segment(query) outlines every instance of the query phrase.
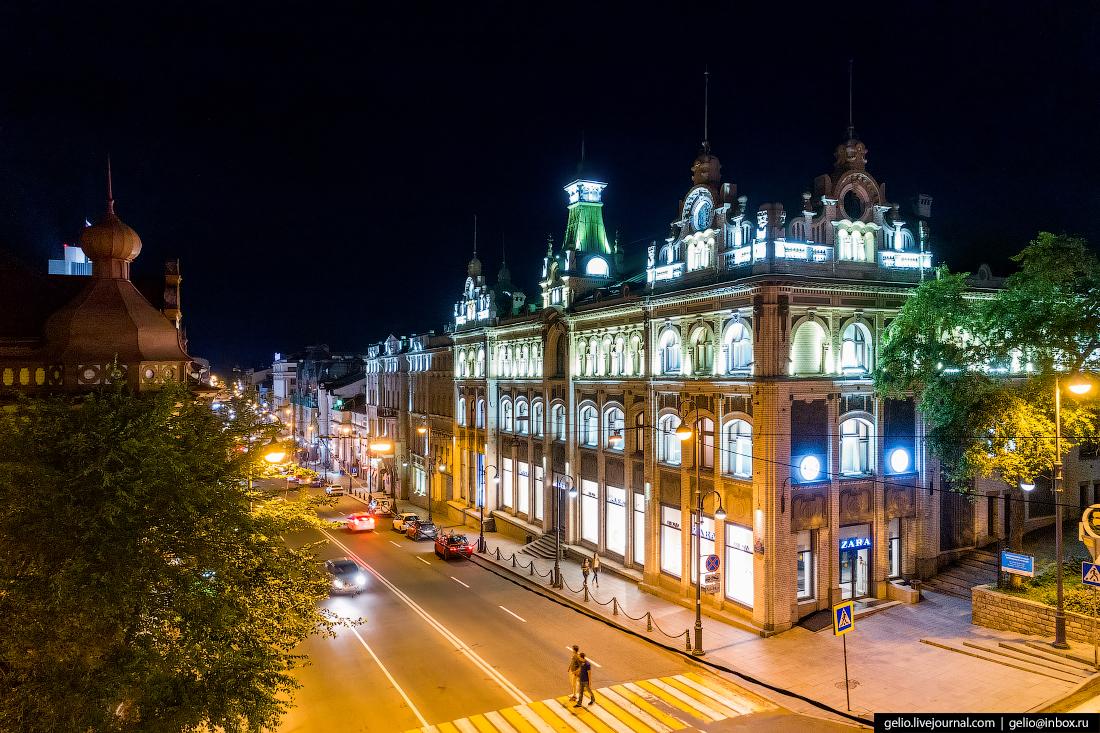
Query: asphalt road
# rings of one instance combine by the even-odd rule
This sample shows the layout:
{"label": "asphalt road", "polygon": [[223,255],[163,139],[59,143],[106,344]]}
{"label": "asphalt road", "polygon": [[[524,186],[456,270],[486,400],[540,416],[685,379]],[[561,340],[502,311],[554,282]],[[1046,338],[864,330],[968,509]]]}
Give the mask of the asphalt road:
{"label": "asphalt road", "polygon": [[[283,733],[374,731],[390,733],[435,725],[569,694],[568,668],[571,644],[578,644],[594,663],[593,688],[693,673],[713,677],[693,662],[553,601],[468,560],[439,560],[430,541],[415,542],[392,530],[383,518],[376,532],[352,534],[345,529],[328,532],[329,544],[320,551],[321,560],[350,555],[368,570],[367,588],[360,595],[328,598],[324,605],[344,618],[366,618],[365,624],[339,629],[337,638],[309,638],[297,651],[308,655],[312,664],[296,672],[302,687],[280,729]],[[773,710],[710,723],[706,730],[841,730],[845,727]],[[284,537],[292,547],[324,538],[323,533],[312,531]],[[363,506],[345,497],[327,517],[340,518]]]}

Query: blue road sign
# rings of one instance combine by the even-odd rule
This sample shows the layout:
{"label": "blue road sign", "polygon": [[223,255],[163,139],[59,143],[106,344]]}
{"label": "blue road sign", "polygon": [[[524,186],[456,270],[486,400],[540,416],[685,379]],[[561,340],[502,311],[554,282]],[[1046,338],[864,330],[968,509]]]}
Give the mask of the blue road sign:
{"label": "blue road sign", "polygon": [[1100,587],[1100,564],[1084,562],[1082,566],[1082,582],[1087,585],[1094,587]]}
{"label": "blue road sign", "polygon": [[1006,551],[1002,551],[1001,556],[1001,571],[1030,577],[1034,577],[1034,558],[1030,556]]}
{"label": "blue road sign", "polygon": [[717,571],[720,565],[720,558],[716,555],[712,554],[707,557],[705,563],[705,567],[708,572],[712,573]]}
{"label": "blue road sign", "polygon": [[832,607],[834,627],[834,635],[842,635],[848,633],[854,627],[853,606],[853,602],[849,601]]}

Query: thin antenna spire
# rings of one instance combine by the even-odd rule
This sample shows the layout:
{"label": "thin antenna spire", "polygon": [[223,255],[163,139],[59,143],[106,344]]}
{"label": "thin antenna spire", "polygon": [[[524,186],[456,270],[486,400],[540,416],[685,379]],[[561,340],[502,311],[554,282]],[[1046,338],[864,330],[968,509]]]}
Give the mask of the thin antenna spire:
{"label": "thin antenna spire", "polygon": [[705,79],[704,112],[704,148],[709,153],[709,68],[706,68],[704,74]]}
{"label": "thin antenna spire", "polygon": [[473,254],[475,260],[477,257],[477,216],[475,213],[474,218],[474,239]]}
{"label": "thin antenna spire", "polygon": [[107,156],[108,190],[108,212],[114,214],[114,209],[113,189],[110,156],[109,152]]}
{"label": "thin antenna spire", "polygon": [[848,127],[849,139],[851,139],[854,131],[853,118],[853,107],[852,100],[853,96],[852,91],[853,67],[853,60],[850,59],[849,64],[849,125]]}
{"label": "thin antenna spire", "polygon": [[506,234],[502,233],[502,266],[506,266],[506,254],[505,239],[505,235]]}
{"label": "thin antenna spire", "polygon": [[586,154],[585,147],[585,131],[582,127],[582,136],[581,159],[581,167],[584,168]]}

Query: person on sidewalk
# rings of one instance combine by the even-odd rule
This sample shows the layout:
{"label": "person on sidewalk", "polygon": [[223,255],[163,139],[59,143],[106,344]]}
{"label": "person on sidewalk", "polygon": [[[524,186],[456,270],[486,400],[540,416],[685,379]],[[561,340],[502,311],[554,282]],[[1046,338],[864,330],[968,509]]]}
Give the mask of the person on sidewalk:
{"label": "person on sidewalk", "polygon": [[580,653],[581,665],[579,671],[579,686],[577,699],[574,707],[578,708],[582,707],[586,688],[591,698],[589,704],[590,708],[595,703],[595,699],[591,684],[591,672],[592,668],[591,664],[586,658],[584,653]]}
{"label": "person on sidewalk", "polygon": [[583,581],[586,586],[590,571],[590,565],[587,557],[583,560],[581,568],[583,577]]}
{"label": "person on sidewalk", "polygon": [[570,684],[570,690],[571,694],[568,700],[575,701],[579,680],[578,676],[582,661],[578,645],[572,647],[573,652],[571,661],[569,666]]}
{"label": "person on sidewalk", "polygon": [[594,553],[592,564],[592,569],[593,579],[596,587],[600,587],[599,586],[598,578],[600,569],[600,563],[598,553]]}

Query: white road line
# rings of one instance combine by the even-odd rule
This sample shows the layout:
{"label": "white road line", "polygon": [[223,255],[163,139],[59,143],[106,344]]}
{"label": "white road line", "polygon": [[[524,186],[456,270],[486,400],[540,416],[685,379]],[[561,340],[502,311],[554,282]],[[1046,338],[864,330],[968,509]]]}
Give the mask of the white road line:
{"label": "white road line", "polygon": [[[590,657],[586,656],[586,660],[590,662],[594,666],[598,668],[603,666],[596,662]],[[571,652],[573,651],[571,646],[565,646],[566,650]]]}
{"label": "white road line", "polygon": [[430,566],[430,563],[422,558],[420,557],[415,558],[417,559],[423,563]]}
{"label": "white road line", "polygon": [[325,530],[318,530],[335,544],[343,549],[363,567],[387,587],[427,623],[437,630],[442,636],[457,647],[460,652],[496,682],[520,704],[529,704],[531,699],[483,659],[466,644],[437,621],[397,587],[334,536]]}
{"label": "white road line", "polygon": [[516,614],[503,606],[498,606],[503,610],[519,620],[526,623],[526,620]]}
{"label": "white road line", "polygon": [[600,688],[602,695],[626,711],[658,733],[671,733],[672,729],[635,705],[624,697],[613,690],[608,688]]}
{"label": "white road line", "polygon": [[549,708],[562,720],[570,727],[579,733],[591,733],[592,729],[578,720],[576,715],[567,710],[557,699],[552,698],[542,702]]}
{"label": "white road line", "polygon": [[500,713],[496,711],[484,713],[485,718],[490,721],[495,728],[503,733],[518,733],[518,731],[507,722]]}
{"label": "white road line", "polygon": [[394,546],[401,547],[401,546],[399,543],[393,542],[391,539],[390,543],[394,545]]}
{"label": "white road line", "polygon": [[403,690],[397,683],[373,651],[354,627],[350,627],[352,631],[371,655],[387,677],[400,694],[421,723],[428,727],[428,723]]}
{"label": "white road line", "polygon": [[513,709],[533,727],[540,733],[556,733],[555,729],[535,712],[525,705],[521,706],[514,706]]}
{"label": "white road line", "polygon": [[460,580],[459,580],[453,576],[451,576],[452,580],[454,580],[460,584],[467,588],[471,587]]}

